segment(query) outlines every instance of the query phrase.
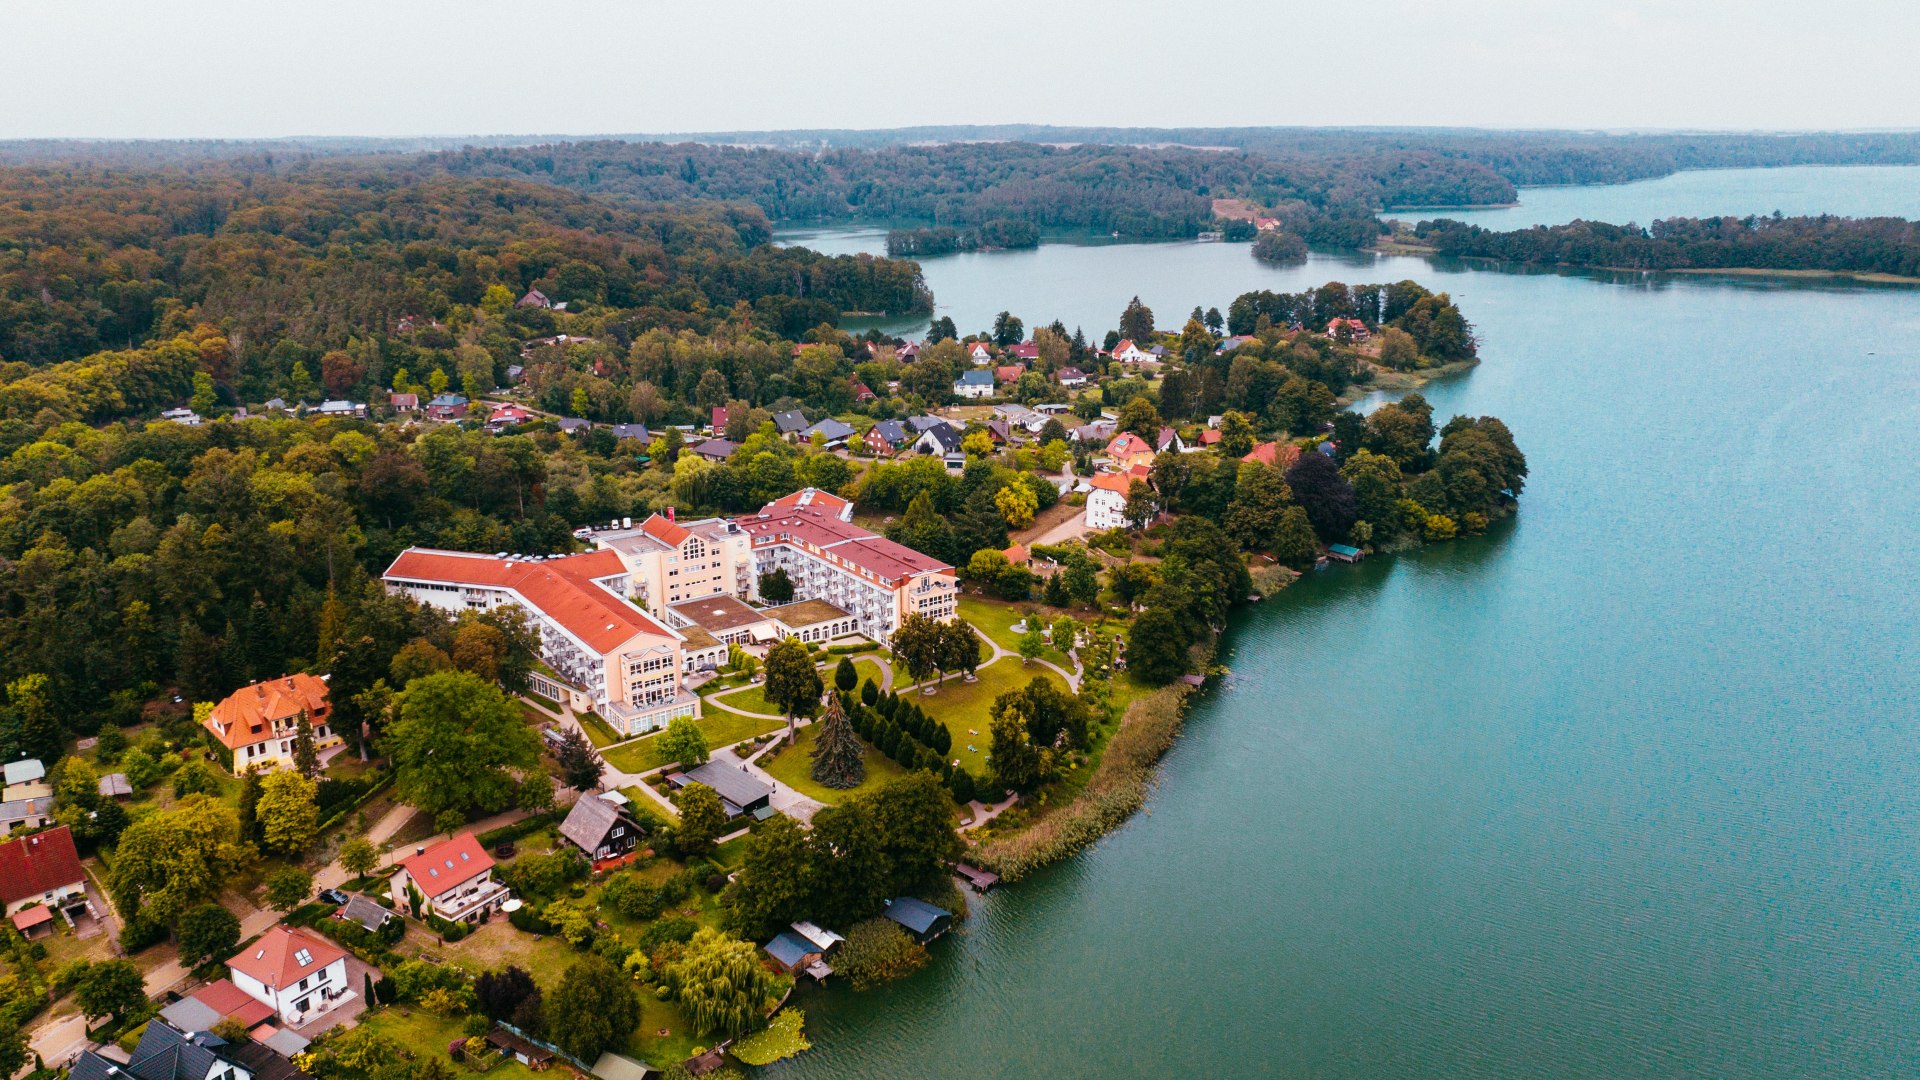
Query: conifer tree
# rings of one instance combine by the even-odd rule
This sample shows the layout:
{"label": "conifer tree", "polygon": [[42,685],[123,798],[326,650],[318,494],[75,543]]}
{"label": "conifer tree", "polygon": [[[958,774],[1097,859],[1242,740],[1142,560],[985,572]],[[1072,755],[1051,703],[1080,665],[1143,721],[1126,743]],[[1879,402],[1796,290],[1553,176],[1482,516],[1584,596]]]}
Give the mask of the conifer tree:
{"label": "conifer tree", "polygon": [[864,781],[865,773],[860,744],[842,707],[840,694],[829,695],[826,713],[820,722],[820,732],[813,748],[811,773],[814,780],[830,788],[843,790],[855,787]]}

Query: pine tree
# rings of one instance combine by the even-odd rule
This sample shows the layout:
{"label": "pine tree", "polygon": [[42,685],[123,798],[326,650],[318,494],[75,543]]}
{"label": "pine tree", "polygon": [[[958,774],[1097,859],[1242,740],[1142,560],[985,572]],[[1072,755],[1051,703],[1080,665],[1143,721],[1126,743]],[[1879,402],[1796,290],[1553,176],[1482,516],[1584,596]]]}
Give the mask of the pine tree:
{"label": "pine tree", "polygon": [[858,786],[866,777],[860,744],[842,708],[840,695],[829,695],[826,713],[820,722],[820,730],[812,754],[812,778],[827,787],[844,790]]}
{"label": "pine tree", "polygon": [[315,744],[313,729],[306,711],[302,710],[297,721],[294,742],[294,764],[300,775],[311,779],[317,775],[320,767]]}

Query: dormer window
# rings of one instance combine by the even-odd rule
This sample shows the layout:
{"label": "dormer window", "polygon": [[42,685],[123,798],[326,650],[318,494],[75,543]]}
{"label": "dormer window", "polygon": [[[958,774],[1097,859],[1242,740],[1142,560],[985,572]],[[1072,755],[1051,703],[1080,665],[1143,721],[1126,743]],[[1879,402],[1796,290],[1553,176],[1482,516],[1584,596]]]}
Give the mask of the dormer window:
{"label": "dormer window", "polygon": [[302,968],[312,964],[313,958],[309,950],[302,948],[295,953],[295,960]]}

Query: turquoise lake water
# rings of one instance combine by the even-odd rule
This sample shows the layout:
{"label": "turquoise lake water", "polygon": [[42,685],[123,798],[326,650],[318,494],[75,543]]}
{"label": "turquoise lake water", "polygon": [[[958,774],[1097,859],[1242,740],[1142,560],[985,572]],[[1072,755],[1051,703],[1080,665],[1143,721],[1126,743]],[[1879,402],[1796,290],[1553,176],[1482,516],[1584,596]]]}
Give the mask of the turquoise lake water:
{"label": "turquoise lake water", "polygon": [[[1320,573],[1234,619],[1221,656],[1234,673],[1200,699],[1144,813],[1083,856],[979,901],[964,931],[937,945],[931,968],[882,992],[803,991],[815,1051],[766,1071],[772,1077],[1730,1077],[1895,1076],[1920,1074],[1920,672],[1915,671],[1920,575],[1920,290],[1504,271],[1403,258],[1325,257],[1283,271],[1260,266],[1241,245],[1072,246],[926,261],[941,308],[970,330],[1001,309],[1103,333],[1135,292],[1171,322],[1248,289],[1413,278],[1455,295],[1482,337],[1482,365],[1426,391],[1438,414],[1497,414],[1510,424],[1533,469],[1520,514],[1485,537]],[[1828,193],[1835,207],[1871,198],[1850,188]]]}

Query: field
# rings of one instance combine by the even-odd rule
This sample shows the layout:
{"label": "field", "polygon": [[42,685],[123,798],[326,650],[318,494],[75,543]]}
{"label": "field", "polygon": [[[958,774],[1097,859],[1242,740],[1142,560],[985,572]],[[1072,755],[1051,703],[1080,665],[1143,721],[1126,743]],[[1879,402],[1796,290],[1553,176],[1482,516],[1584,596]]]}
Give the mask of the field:
{"label": "field", "polygon": [[[710,748],[716,748],[777,730],[784,726],[784,720],[768,720],[745,716],[718,709],[710,709],[696,722],[706,736]],[[605,750],[601,755],[614,767],[629,773],[641,773],[667,764],[659,757],[657,734]]]}
{"label": "field", "polygon": [[969,683],[957,678],[951,679],[933,695],[912,693],[905,696],[948,728],[953,737],[953,747],[948,757],[979,776],[988,775],[989,711],[994,700],[1001,694],[1025,687],[1034,677],[1045,677],[1064,691],[1066,684],[1055,672],[1038,665],[1023,666],[1017,657],[1006,657],[979,669],[977,682]]}
{"label": "field", "polygon": [[772,760],[762,759],[761,764],[775,779],[809,797],[826,804],[835,804],[889,780],[906,774],[906,770],[864,741],[862,759],[866,769],[867,780],[855,789],[837,790],[818,784],[811,776],[811,753],[819,731],[819,724],[813,724],[801,729],[794,745],[782,748]]}

